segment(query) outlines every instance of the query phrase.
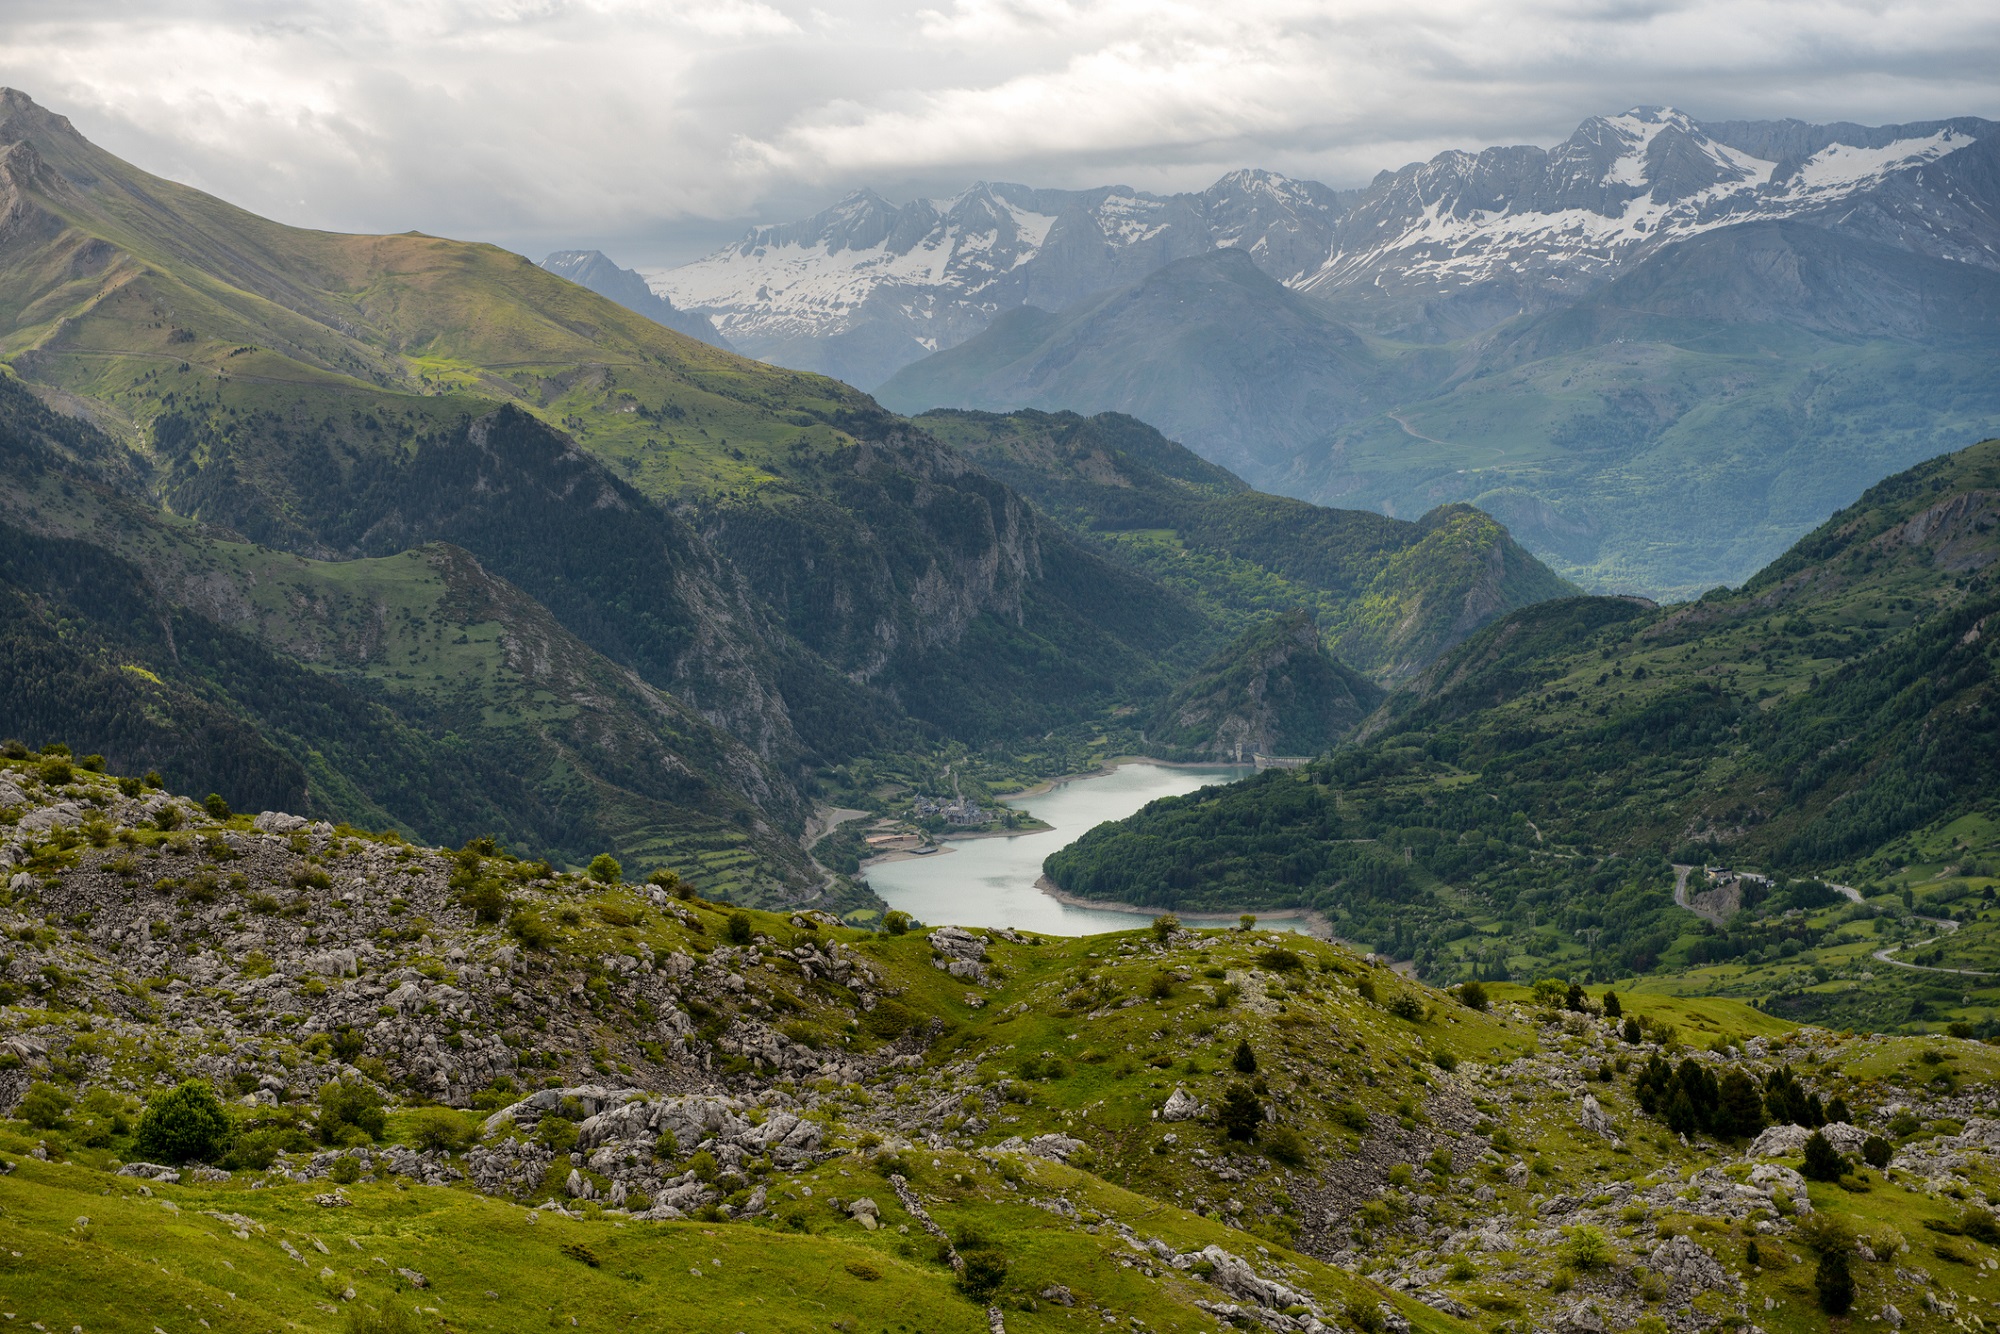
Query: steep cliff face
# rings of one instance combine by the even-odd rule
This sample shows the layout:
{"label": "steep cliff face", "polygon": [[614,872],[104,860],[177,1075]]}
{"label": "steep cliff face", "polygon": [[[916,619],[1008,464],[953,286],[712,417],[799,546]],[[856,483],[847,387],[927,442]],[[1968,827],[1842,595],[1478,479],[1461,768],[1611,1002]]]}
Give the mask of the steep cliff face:
{"label": "steep cliff face", "polygon": [[18,385],[0,386],[0,736],[62,741],[142,772],[152,768],[244,808],[283,803],[362,828],[391,828],[455,843],[490,834],[530,855],[579,864],[608,849],[635,872],[664,864],[749,902],[787,902],[817,895],[822,879],[794,841],[807,810],[796,776],[665,690],[581,642],[543,605],[457,547],[435,542],[381,557],[322,562],[246,542],[224,540],[105,487],[40,438],[54,431],[82,440],[89,429],[49,413]]}
{"label": "steep cliff face", "polygon": [[897,428],[797,468],[787,482],[741,498],[726,495],[692,508],[709,543],[739,570],[798,640],[857,683],[881,690],[916,717],[959,736],[993,737],[1042,731],[1118,701],[1155,696],[1213,640],[1210,622],[1178,596],[1091,551],[1043,520],[1018,492],[983,473],[924,431]]}
{"label": "steep cliff face", "polygon": [[1297,611],[1252,629],[1209,663],[1160,707],[1148,727],[1148,741],[1178,757],[1244,762],[1256,755],[1316,755],[1348,736],[1386,693],[1327,653],[1309,615]]}

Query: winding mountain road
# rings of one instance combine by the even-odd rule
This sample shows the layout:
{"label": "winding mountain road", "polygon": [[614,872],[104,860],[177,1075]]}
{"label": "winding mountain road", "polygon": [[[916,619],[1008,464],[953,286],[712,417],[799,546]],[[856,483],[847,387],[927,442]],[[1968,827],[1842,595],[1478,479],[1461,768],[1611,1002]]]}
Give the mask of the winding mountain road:
{"label": "winding mountain road", "polygon": [[[1873,952],[1871,957],[1882,963],[1909,970],[1974,977],[1994,977],[2000,975],[1987,971],[1914,964],[1892,957],[1899,950],[1923,947],[1957,931],[1960,924],[1955,920],[1924,917],[1915,919],[1941,928],[1938,934],[1921,940],[1885,947]],[[1696,907],[1689,902],[1686,888],[1693,866],[1674,864],[1676,878],[1673,897],[1676,905],[1719,926],[1725,922],[1721,916]],[[1830,887],[1852,902],[1859,904],[1865,902],[1864,896],[1853,886],[1828,883]]]}
{"label": "winding mountain road", "polygon": [[1687,882],[1694,867],[1692,865],[1672,864],[1676,877],[1673,893],[1674,904],[1718,926],[1724,925],[1725,919],[1719,914],[1696,907],[1689,902],[1687,891]]}

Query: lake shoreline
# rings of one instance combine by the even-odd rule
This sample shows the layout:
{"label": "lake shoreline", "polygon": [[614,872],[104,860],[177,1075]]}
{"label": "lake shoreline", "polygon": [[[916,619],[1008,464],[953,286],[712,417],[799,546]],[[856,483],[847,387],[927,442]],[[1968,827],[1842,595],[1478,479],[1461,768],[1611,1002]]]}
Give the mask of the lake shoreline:
{"label": "lake shoreline", "polygon": [[[1144,757],[1114,756],[1090,772],[1064,775],[1035,786],[1041,795],[1012,794],[1007,804],[1046,827],[1036,830],[938,831],[929,852],[907,845],[868,859],[861,872],[871,889],[890,907],[925,922],[977,927],[1005,927],[1057,936],[1077,936],[1145,927],[1153,915],[1140,909],[1067,903],[1036,886],[1047,856],[1105,822],[1124,819],[1151,801],[1230,782],[1250,772],[1249,766],[1163,763]],[[1273,929],[1312,933],[1323,929],[1300,913],[1267,924]],[[1203,924],[1234,923],[1235,914],[1217,913]],[[921,863],[950,855],[950,862],[932,868]]]}
{"label": "lake shoreline", "polygon": [[1240,768],[1254,772],[1254,766],[1217,761],[1169,761],[1141,755],[1121,755],[1108,758],[1095,769],[1056,776],[1020,790],[998,795],[995,799],[1001,801],[1046,795],[1060,787],[1076,781],[1110,776],[1120,768],[1130,765],[1145,764],[1167,769],[1227,769]]}
{"label": "lake shoreline", "polygon": [[[1121,902],[1090,899],[1064,891],[1044,874],[1035,881],[1035,889],[1067,906],[1091,910],[1124,913],[1142,916],[1155,916],[1170,913],[1185,923],[1216,922],[1240,923],[1242,912],[1165,909],[1149,908]],[[1305,908],[1267,910],[1273,920],[1304,921],[1317,939],[1334,940],[1330,920],[1316,910]],[[1266,914],[1254,914],[1261,922]]]}
{"label": "lake shoreline", "polygon": [[931,850],[922,852],[906,849],[900,849],[861,859],[861,867],[893,863],[897,861],[924,859],[947,854],[955,850],[948,845],[957,842],[968,842],[985,839],[1023,837],[1053,832],[1055,827],[1040,822],[1033,828],[984,830],[953,834],[943,833],[938,835]]}

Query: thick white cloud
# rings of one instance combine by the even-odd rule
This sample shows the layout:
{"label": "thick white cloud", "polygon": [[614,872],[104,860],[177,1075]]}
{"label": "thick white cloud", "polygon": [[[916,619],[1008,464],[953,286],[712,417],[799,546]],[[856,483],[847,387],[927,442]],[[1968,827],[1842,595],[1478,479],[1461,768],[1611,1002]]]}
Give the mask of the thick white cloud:
{"label": "thick white cloud", "polygon": [[116,152],[285,220],[342,229],[423,230],[491,239],[531,252],[569,241],[618,244],[630,262],[667,259],[718,237],[716,219],[791,216],[859,183],[894,191],[947,191],[979,177],[1073,186],[1111,181],[1162,189],[1198,187],[1234,165],[1262,165],[1347,185],[1442,148],[1560,139],[1583,115],[1667,102],[1705,118],[1770,117],[1880,121],[2000,113],[2000,9],[1987,0],[1208,0],[824,0],[289,0],[152,0],[137,17],[126,0],[14,0],[0,11],[0,80],[25,90]]}

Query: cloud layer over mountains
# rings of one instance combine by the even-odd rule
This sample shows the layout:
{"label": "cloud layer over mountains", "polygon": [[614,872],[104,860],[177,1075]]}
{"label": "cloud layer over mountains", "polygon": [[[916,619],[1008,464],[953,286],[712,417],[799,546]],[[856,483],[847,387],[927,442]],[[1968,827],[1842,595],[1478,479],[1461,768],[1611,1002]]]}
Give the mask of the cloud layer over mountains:
{"label": "cloud layer over mountains", "polygon": [[421,230],[491,239],[536,255],[553,243],[615,244],[632,261],[667,263],[709,250],[748,217],[797,216],[856,183],[893,195],[949,194],[978,177],[1081,186],[1112,180],[1155,191],[1198,188],[1233,166],[1255,164],[1344,186],[1447,147],[1560,139],[1582,116],[1608,105],[1675,102],[1714,117],[1898,120],[2000,112],[1990,72],[2000,51],[2000,15],[1989,4],[1684,0],[1357,0],[1246,0],[1226,6],[1122,0],[938,0],[937,4],[704,0],[665,6],[630,0],[299,0],[278,17],[252,0],[161,0],[140,17],[114,0],[20,0],[0,15],[0,81],[27,88],[114,151],[288,221],[342,229]]}

